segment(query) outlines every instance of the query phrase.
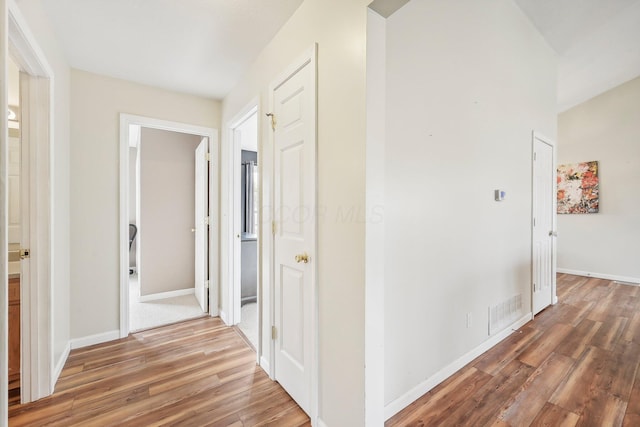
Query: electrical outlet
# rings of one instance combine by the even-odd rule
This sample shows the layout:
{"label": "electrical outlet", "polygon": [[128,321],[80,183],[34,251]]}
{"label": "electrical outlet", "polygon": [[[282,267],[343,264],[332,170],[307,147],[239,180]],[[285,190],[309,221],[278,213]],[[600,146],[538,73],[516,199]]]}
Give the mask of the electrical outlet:
{"label": "electrical outlet", "polygon": [[472,326],[472,313],[467,313],[466,318],[466,327],[469,328]]}

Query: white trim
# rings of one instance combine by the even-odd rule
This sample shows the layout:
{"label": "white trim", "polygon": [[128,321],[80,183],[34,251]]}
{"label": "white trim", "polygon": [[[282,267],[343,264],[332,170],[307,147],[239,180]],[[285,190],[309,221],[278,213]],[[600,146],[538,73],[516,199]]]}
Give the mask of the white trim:
{"label": "white trim", "polygon": [[[8,245],[8,201],[7,197],[8,173],[8,120],[4,115],[0,125],[0,248],[2,248],[2,256],[0,256],[0,379],[0,426],[8,425],[8,382],[4,379],[8,377],[8,259],[7,255]],[[8,31],[7,8],[5,2],[0,2],[0,25],[1,29],[0,52],[2,58],[2,67],[0,71],[0,81],[7,82],[7,36]],[[7,84],[3,84],[0,88],[0,110],[4,111],[8,106]]]}
{"label": "white trim", "polygon": [[264,357],[260,357],[259,365],[266,373],[270,372],[270,365],[268,360]]}
{"label": "white trim", "polygon": [[218,183],[219,179],[219,165],[218,158],[219,154],[218,133],[217,129],[170,121],[128,114],[120,113],[120,181],[119,196],[120,213],[119,217],[120,249],[120,338],[126,337],[129,333],[129,253],[128,244],[129,204],[129,152],[130,148],[129,137],[129,125],[135,125],[150,128],[192,134],[210,138],[210,169],[209,194],[210,220],[209,275],[209,312],[211,316],[218,316],[219,306],[218,296],[219,290],[219,267],[218,263],[219,221]]}
{"label": "white trim", "polygon": [[[314,119],[312,132],[315,138],[314,142],[316,153],[316,169],[314,201],[314,207],[317,207],[318,185],[317,173],[318,129],[317,108],[318,96],[317,90],[318,78],[318,62],[317,58],[318,46],[315,42],[312,47],[302,54],[279,74],[269,85],[268,92],[268,104],[270,111],[274,111],[274,91],[305,66],[309,65],[312,72],[314,85],[311,115]],[[311,264],[312,269],[311,310],[311,324],[310,328],[311,338],[311,346],[310,357],[311,361],[310,408],[309,414],[312,425],[317,425],[319,414],[319,322],[318,270],[317,261]],[[275,325],[275,272],[274,239],[272,233],[267,233],[270,237],[269,242],[263,243],[269,246],[269,259],[264,261],[269,263],[270,268],[269,285],[269,297],[268,312],[264,315],[270,319],[270,325]],[[271,190],[268,204],[271,206],[271,219],[275,218],[274,210],[275,178],[275,169],[272,162],[271,166],[272,177]],[[270,340],[270,350],[271,370],[268,375],[275,380],[276,366],[275,360],[276,340]],[[310,249],[312,254],[318,254],[318,246],[317,219],[313,233],[313,245]],[[272,153],[271,161],[275,163],[275,156],[274,132],[268,131],[269,143]]]}
{"label": "white trim", "polygon": [[115,340],[120,339],[120,330],[113,330],[106,332],[92,335],[73,339],[71,340],[70,345],[71,350],[86,347],[93,345],[100,344],[111,341]]}
{"label": "white trim", "polygon": [[71,344],[72,343],[68,342],[60,358],[56,364],[53,371],[51,383],[55,385],[61,374],[65,364],[68,358],[71,348]]}
{"label": "white trim", "polygon": [[384,407],[385,420],[387,420],[408,406],[413,402],[455,373],[479,356],[489,350],[532,319],[531,313],[527,313],[518,320],[498,333],[492,336],[478,346],[457,359],[417,385],[413,388]]}
{"label": "white trim", "polygon": [[539,140],[544,142],[549,145],[550,145],[555,148],[557,145],[555,141],[542,133],[534,130],[533,132],[532,130],[532,137]]}
{"label": "white trim", "polygon": [[640,278],[635,277],[615,275],[602,273],[592,272],[577,270],[570,269],[558,268],[557,273],[569,274],[574,275],[587,277],[591,277],[603,279],[616,281],[625,282],[636,284],[640,284]]}
{"label": "white trim", "polygon": [[220,268],[219,264],[220,232],[219,189],[220,171],[219,152],[220,148],[219,143],[219,135],[217,129],[209,128],[210,135],[202,135],[209,137],[209,188],[208,194],[209,204],[209,275],[208,279],[209,283],[209,299],[208,310],[211,317],[218,316],[220,303],[219,299],[220,285]]}
{"label": "white trim", "polygon": [[[235,130],[253,115],[259,115],[258,98],[254,98],[233,117],[224,128],[223,140],[227,142],[222,147],[221,161],[223,194],[221,202],[223,215],[221,238],[224,243],[221,247],[221,263],[224,267],[222,272],[221,283],[226,283],[227,297],[225,304],[228,315],[229,325],[235,325],[241,322],[241,300],[240,296],[241,288],[241,239],[240,208],[241,202],[240,198],[241,188],[241,141],[236,140]],[[260,136],[258,131],[258,141],[260,141]],[[261,162],[257,162],[260,169]]]}
{"label": "white trim", "polygon": [[27,73],[33,76],[48,78],[52,79],[54,76],[53,70],[49,64],[44,53],[39,45],[21,13],[19,8],[14,0],[7,0],[9,12],[8,17],[8,28],[9,52],[18,66]]}
{"label": "white trim", "polygon": [[319,427],[328,427],[328,426],[322,419],[318,417],[317,419],[316,426]]}
{"label": "white trim", "polygon": [[229,326],[228,317],[225,311],[221,309],[219,311],[219,316],[221,320],[225,323],[225,325]]}
{"label": "white trim", "polygon": [[231,259],[230,280],[228,283],[228,298],[227,307],[230,324],[237,325],[241,320],[241,281],[242,269],[241,262],[242,250],[241,227],[241,164],[242,160],[241,151],[241,141],[237,141],[237,135],[234,128],[232,132],[231,144],[232,172],[230,186],[231,191],[230,198],[232,202],[230,213],[230,224],[232,224],[233,244],[230,248],[231,250]]}
{"label": "white trim", "polygon": [[147,302],[176,297],[188,295],[193,295],[195,292],[195,288],[186,288],[188,289],[183,289],[151,294],[142,296],[142,294],[139,298],[139,302]]}

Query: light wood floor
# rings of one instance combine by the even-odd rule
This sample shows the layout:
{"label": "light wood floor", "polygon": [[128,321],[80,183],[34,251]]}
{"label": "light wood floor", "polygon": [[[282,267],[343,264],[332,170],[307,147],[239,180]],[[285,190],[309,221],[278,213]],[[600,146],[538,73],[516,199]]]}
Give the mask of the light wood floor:
{"label": "light wood floor", "polygon": [[133,334],[125,339],[72,351],[52,396],[30,404],[12,406],[9,411],[9,426],[159,426],[163,425],[182,426],[310,426],[309,419],[284,390],[255,365],[255,354],[237,333],[215,318],[203,318]]}
{"label": "light wood floor", "polygon": [[500,344],[478,358],[388,421],[385,426],[541,426],[640,426],[640,287],[617,284],[611,281],[559,274],[558,279],[558,304],[548,308],[527,324]]}

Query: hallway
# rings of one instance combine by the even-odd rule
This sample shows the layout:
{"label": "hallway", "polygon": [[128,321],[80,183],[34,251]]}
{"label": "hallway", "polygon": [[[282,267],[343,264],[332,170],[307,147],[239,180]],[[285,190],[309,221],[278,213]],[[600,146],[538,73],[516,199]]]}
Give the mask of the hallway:
{"label": "hallway", "polygon": [[128,338],[72,351],[52,396],[30,404],[12,406],[9,411],[9,426],[99,426],[120,424],[145,426],[170,424],[174,426],[256,426],[271,425],[296,427],[310,425],[308,417],[276,382],[272,382],[263,370],[256,366],[256,355],[233,328],[226,327],[218,318],[207,317],[132,334]]}

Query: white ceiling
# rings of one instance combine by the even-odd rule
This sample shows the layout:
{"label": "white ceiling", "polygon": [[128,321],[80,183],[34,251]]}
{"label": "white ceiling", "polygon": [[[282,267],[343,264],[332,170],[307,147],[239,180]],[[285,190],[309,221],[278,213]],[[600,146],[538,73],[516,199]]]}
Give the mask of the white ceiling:
{"label": "white ceiling", "polygon": [[538,29],[558,55],[559,62],[558,73],[558,110],[563,111],[640,75],[640,0],[514,0]]}
{"label": "white ceiling", "polygon": [[191,94],[221,99],[232,89],[241,75],[302,2],[302,0],[41,0],[43,4],[70,64],[74,68]]}
{"label": "white ceiling", "polygon": [[[251,62],[299,6],[303,0],[42,0],[71,66],[75,68],[173,90],[222,99],[232,88]],[[563,111],[635,77],[640,74],[640,0],[514,0],[544,36],[559,58],[558,81],[558,109]]]}

